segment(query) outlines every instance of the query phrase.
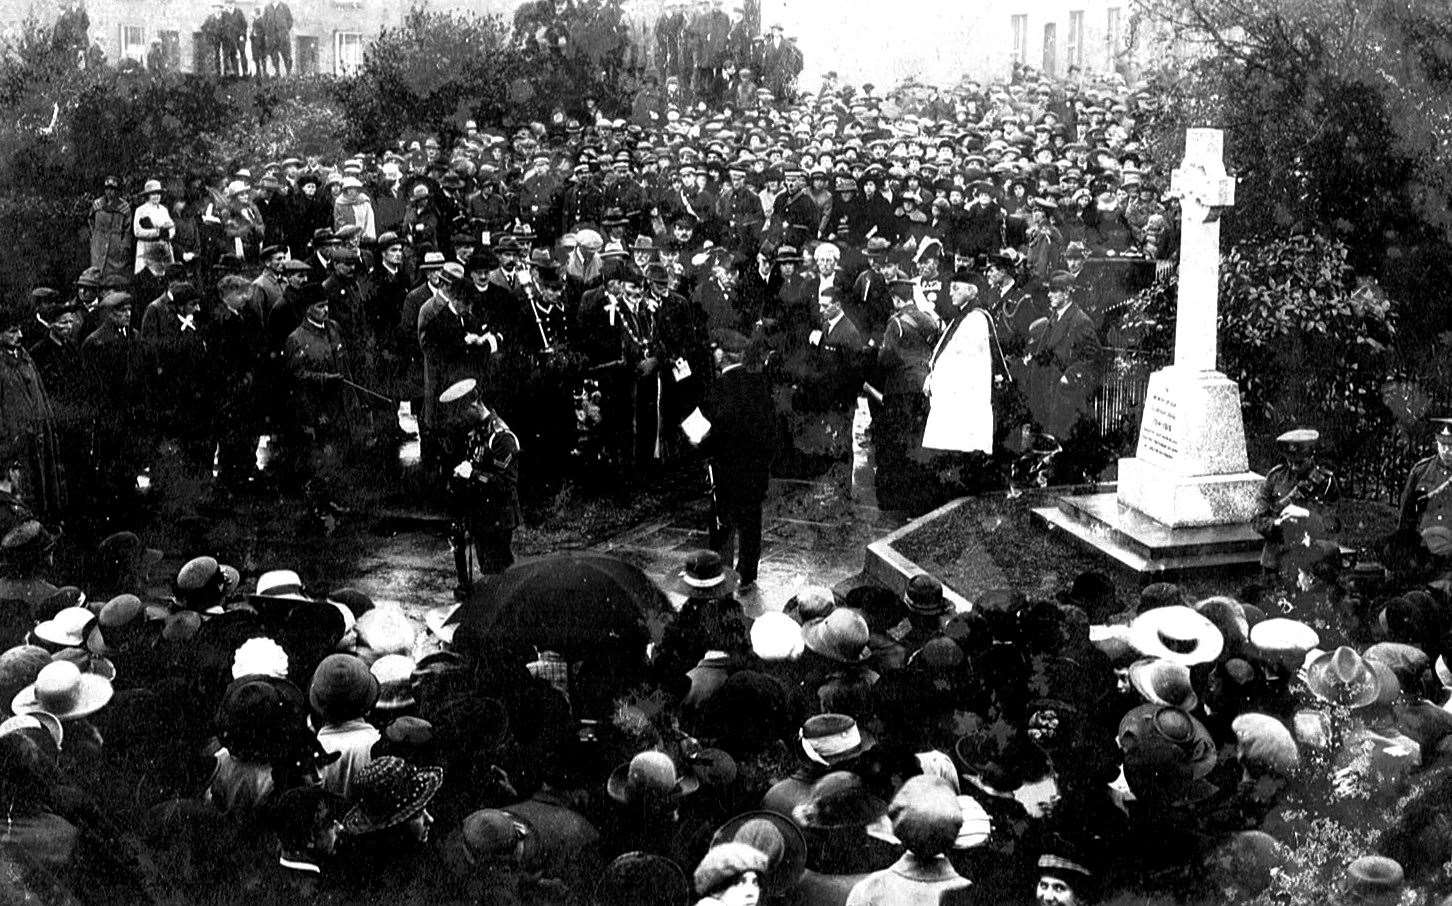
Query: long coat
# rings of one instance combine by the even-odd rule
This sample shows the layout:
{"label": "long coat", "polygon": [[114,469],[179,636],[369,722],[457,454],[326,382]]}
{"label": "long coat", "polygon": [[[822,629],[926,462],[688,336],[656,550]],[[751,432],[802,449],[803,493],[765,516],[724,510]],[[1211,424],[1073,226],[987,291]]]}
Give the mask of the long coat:
{"label": "long coat", "polygon": [[24,349],[0,351],[0,440],[21,444],[21,458],[24,468],[24,497],[32,507],[44,514],[54,514],[65,504],[58,466],[53,409],[32,359]]}
{"label": "long coat", "polygon": [[1088,414],[1091,399],[1099,387],[1103,365],[1103,348],[1092,319],[1072,302],[1056,320],[1051,314],[1042,338],[1030,343],[1029,351],[1037,368],[1030,372],[1029,405],[1044,431],[1057,437],[1066,438],[1082,418]]}
{"label": "long coat", "polygon": [[131,242],[132,238],[132,208],[129,202],[119,197],[109,202],[104,196],[93,201],[89,217],[91,266],[100,270],[102,278],[113,275],[130,277],[135,271]]}
{"label": "long coat", "polygon": [[933,351],[928,386],[930,407],[922,444],[928,449],[964,452],[977,451],[992,453],[994,420],[991,402],[993,370],[993,348],[989,315],[981,309],[972,309],[950,322]]}

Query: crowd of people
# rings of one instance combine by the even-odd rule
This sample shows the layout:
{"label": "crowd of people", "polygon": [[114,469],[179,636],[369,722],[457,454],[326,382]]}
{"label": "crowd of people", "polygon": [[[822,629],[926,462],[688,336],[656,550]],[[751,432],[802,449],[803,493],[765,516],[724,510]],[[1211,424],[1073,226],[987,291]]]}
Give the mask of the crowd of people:
{"label": "crowd of people", "polygon": [[[49,514],[68,496],[93,500],[122,491],[155,449],[179,450],[199,473],[217,464],[219,489],[230,494],[259,485],[245,452],[265,433],[275,442],[276,485],[324,487],[328,458],[353,443],[389,441],[399,430],[385,400],[405,401],[421,422],[425,459],[438,466],[438,393],[462,378],[477,379],[483,399],[520,437],[525,494],[547,493],[585,464],[632,482],[663,466],[702,458],[681,425],[701,408],[720,368],[738,364],[762,377],[772,416],[750,443],[770,449],[773,475],[818,475],[849,459],[859,398],[870,408],[880,506],[910,512],[974,486],[1000,486],[1019,463],[1057,458],[1062,477],[1095,473],[1095,405],[1115,337],[1117,304],[1174,262],[1178,221],[1161,162],[1147,160],[1135,131],[1155,93],[1117,80],[1050,82],[1030,74],[1016,83],[903,88],[886,97],[826,80],[819,94],[785,98],[758,87],[715,105],[677,78],[659,90],[648,76],[627,118],[589,109],[501,131],[469,126],[451,148],[432,138],[330,162],[294,157],[239,166],[220,179],[110,178],[90,209],[91,264],[70,289],[41,288],[6,314],[21,331],[8,360],[31,384],[36,414],[0,427],[22,441],[36,509]],[[128,423],[122,438],[104,436],[120,420],[97,415],[98,400]]]}
{"label": "crowd of people", "polygon": [[[733,90],[692,63],[660,90],[649,79],[626,117],[591,109],[501,131],[469,126],[451,147],[434,138],[342,159],[249,161],[217,182],[111,178],[90,211],[91,263],[69,292],[40,287],[0,323],[5,475],[0,484],[0,583],[7,606],[0,666],[0,786],[14,883],[61,902],[361,902],[838,904],[1092,902],[1126,892],[1173,901],[1240,902],[1294,878],[1332,902],[1395,904],[1415,890],[1446,896],[1452,839],[1441,820],[1452,734],[1446,654],[1452,425],[1409,480],[1402,522],[1416,555],[1347,564],[1334,540],[1335,476],[1313,457],[1314,431],[1286,435],[1287,464],[1270,475],[1255,526],[1267,537],[1267,581],[1196,601],[1162,581],[1123,601],[1106,575],[1085,572],[1058,593],[988,592],[959,614],[931,575],[914,576],[902,597],[876,586],[800,589],[786,602],[753,594],[768,477],[827,473],[850,456],[853,418],[868,417],[881,504],[919,510],[944,492],[1046,478],[1086,447],[1120,301],[1175,260],[1177,204],[1135,132],[1156,94],[1114,78],[1050,81],[1023,69],[1011,83],[847,88],[830,76],[817,95]],[[582,644],[544,643],[550,620],[494,632],[461,580],[462,605],[425,601],[427,630],[354,589],[314,591],[288,569],[245,579],[213,556],[188,560],[162,590],[147,575],[161,557],[132,534],[106,537],[66,588],[51,584],[52,518],[133,487],[137,467],[171,456],[230,495],[284,489],[329,506],[331,470],[360,447],[395,438],[400,404],[418,416],[425,465],[468,506],[456,546],[509,577],[509,537],[526,497],[599,472],[627,490],[665,466],[711,465],[715,517],[710,544],[655,587],[616,564],[591,575],[631,590],[631,608],[597,607]],[[1340,827],[1360,848],[1342,864],[1305,866],[1304,849]],[[260,435],[275,443],[272,475],[257,472]]]}
{"label": "crowd of people", "polygon": [[185,562],[164,589],[151,576],[162,556],[130,533],[106,538],[88,557],[89,592],[44,581],[48,541],[32,520],[4,541],[4,649],[0,653],[0,834],[10,892],[50,903],[277,903],[786,904],[1087,904],[1101,901],[1239,903],[1257,896],[1384,906],[1446,895],[1452,842],[1444,823],[1452,733],[1445,641],[1446,582],[1398,578],[1370,565],[1317,577],[1291,600],[1253,587],[1191,603],[1175,584],[1154,583],[1126,602],[1105,575],[1084,572],[1055,598],[992,591],[957,613],[935,578],[915,575],[902,596],[870,584],[844,591],[806,585],[784,602],[742,595],[740,576],[711,550],[696,551],[657,587],[623,563],[564,555],[541,562],[530,580],[550,583],[549,613],[574,613],[578,626],[480,621],[477,602],[429,607],[422,629],[399,607],[347,587],[315,594],[289,569],[264,572],[247,595],[238,571],[207,555]]}

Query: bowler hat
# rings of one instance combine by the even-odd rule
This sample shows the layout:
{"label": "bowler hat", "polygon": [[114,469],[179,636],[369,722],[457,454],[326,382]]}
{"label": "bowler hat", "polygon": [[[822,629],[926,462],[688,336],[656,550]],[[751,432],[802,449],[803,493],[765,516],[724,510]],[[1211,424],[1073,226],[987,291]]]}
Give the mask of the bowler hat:
{"label": "bowler hat", "polygon": [[926,573],[919,573],[909,579],[905,598],[909,611],[924,616],[940,616],[953,610],[952,604],[945,597],[942,583],[935,577]]}
{"label": "bowler hat", "polygon": [[685,565],[675,573],[672,578],[670,590],[690,597],[701,598],[725,598],[734,593],[740,583],[740,576],[735,570],[726,565],[719,554],[711,550],[698,550],[688,555]]}

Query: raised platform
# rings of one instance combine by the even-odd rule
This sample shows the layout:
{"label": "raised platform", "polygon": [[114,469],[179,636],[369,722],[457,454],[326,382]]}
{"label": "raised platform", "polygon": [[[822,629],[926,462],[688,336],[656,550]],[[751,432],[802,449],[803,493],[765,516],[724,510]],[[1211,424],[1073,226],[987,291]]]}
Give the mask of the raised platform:
{"label": "raised platform", "polygon": [[[916,519],[867,545],[864,563],[864,573],[880,584],[899,595],[905,595],[909,578],[927,571],[899,552],[893,546],[896,541],[929,522],[939,518],[967,502],[971,498],[958,498]],[[954,589],[945,584],[944,596],[953,606],[956,612],[965,612],[971,609],[971,603]]]}
{"label": "raised platform", "polygon": [[1049,528],[1062,530],[1079,543],[1111,557],[1128,568],[1141,573],[1190,570],[1254,564],[1259,560],[1263,538],[1246,524],[1170,528],[1119,502],[1117,492],[1058,498],[1057,506],[1033,508],[1034,519]]}

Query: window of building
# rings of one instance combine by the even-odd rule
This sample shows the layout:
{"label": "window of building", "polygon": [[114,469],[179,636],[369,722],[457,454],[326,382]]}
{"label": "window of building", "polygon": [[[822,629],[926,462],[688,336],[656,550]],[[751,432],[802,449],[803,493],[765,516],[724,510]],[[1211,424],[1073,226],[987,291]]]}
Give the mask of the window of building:
{"label": "window of building", "polygon": [[334,63],[334,75],[345,75],[355,72],[361,67],[363,60],[363,36],[359,33],[343,32],[335,32]]}
{"label": "window of building", "polygon": [[295,72],[300,75],[307,76],[318,75],[320,71],[319,41],[317,37],[300,35],[295,37],[296,43]]}
{"label": "window of building", "polygon": [[1114,61],[1122,46],[1122,23],[1120,7],[1110,7],[1107,11],[1105,38],[1107,63],[1109,68],[1113,67]]}
{"label": "window of building", "polygon": [[1041,70],[1042,74],[1051,77],[1055,76],[1057,72],[1057,23],[1049,22],[1044,25],[1043,32],[1043,53]]}
{"label": "window of building", "polygon": [[1080,10],[1069,12],[1068,34],[1066,36],[1066,51],[1065,56],[1066,66],[1083,66],[1084,20],[1084,12]]}
{"label": "window of building", "polygon": [[1028,46],[1028,30],[1027,15],[1020,15],[1011,16],[1012,36],[1012,63],[1026,63]]}
{"label": "window of building", "polygon": [[119,31],[119,40],[120,58],[129,59],[144,63],[147,50],[144,27],[133,25],[121,25]]}
{"label": "window of building", "polygon": [[178,31],[170,30],[158,31],[158,38],[161,43],[165,68],[169,71],[177,71],[180,67],[180,35]]}

